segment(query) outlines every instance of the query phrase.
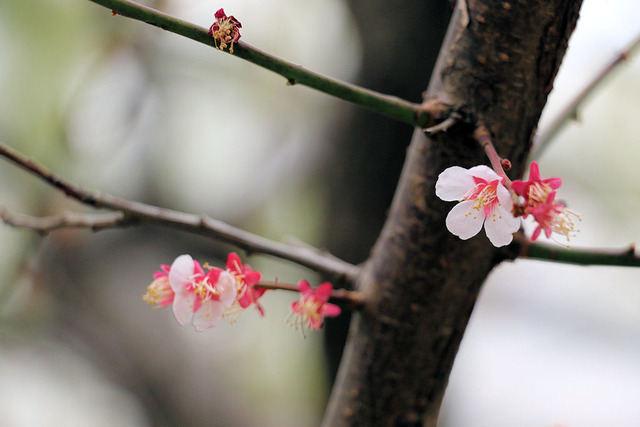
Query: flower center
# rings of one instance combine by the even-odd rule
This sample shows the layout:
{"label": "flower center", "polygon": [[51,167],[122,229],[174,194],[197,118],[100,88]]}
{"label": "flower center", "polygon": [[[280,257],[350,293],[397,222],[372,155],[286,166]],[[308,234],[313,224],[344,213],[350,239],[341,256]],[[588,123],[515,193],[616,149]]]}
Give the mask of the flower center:
{"label": "flower center", "polygon": [[309,321],[309,319],[317,320],[321,317],[319,313],[320,307],[321,307],[321,303],[312,298],[307,298],[301,303],[303,313],[304,313],[305,320]]}
{"label": "flower center", "polygon": [[541,182],[537,182],[530,185],[528,189],[529,204],[536,205],[545,203],[551,193],[554,191],[550,185]]}
{"label": "flower center", "polygon": [[496,180],[489,183],[481,178],[475,177],[476,185],[469,195],[464,198],[466,200],[474,200],[475,202],[472,208],[478,211],[484,210],[485,217],[488,217],[499,203],[497,196],[497,187],[500,180]]}
{"label": "flower center", "polygon": [[220,300],[220,294],[218,290],[209,281],[209,277],[205,275],[204,277],[199,277],[192,282],[192,290],[198,297],[201,301],[203,303],[210,300]]}
{"label": "flower center", "polygon": [[575,237],[577,232],[581,230],[576,228],[576,220],[581,221],[580,215],[575,212],[562,206],[562,207],[557,210],[557,214],[553,216],[551,223],[551,229],[556,233],[565,236],[568,243],[571,237]]}
{"label": "flower center", "polygon": [[159,307],[165,306],[173,300],[174,293],[169,283],[167,277],[160,277],[152,282],[147,288],[147,293],[143,296],[143,300],[149,304],[155,304]]}

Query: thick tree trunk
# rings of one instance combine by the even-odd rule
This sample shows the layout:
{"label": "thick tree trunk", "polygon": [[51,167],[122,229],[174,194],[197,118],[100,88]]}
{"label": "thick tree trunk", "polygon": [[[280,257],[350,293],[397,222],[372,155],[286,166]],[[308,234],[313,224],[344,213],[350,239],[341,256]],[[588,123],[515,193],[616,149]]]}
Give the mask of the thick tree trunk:
{"label": "thick tree trunk", "polygon": [[[439,173],[451,165],[468,167],[488,162],[483,152],[471,138],[472,126],[459,125],[432,139],[416,129],[388,219],[359,280],[358,286],[365,296],[365,307],[353,320],[346,349],[324,422],[325,426],[435,426],[438,410],[454,358],[481,285],[489,272],[501,258],[483,234],[464,242],[448,233],[444,226],[446,215],[451,206],[435,197],[435,182]],[[472,118],[483,121],[490,130],[499,153],[513,162],[513,177],[521,172],[534,130],[576,22],[581,0],[520,1],[468,0],[460,1],[447,35],[427,93],[427,98],[437,98],[456,107],[462,107]]]}

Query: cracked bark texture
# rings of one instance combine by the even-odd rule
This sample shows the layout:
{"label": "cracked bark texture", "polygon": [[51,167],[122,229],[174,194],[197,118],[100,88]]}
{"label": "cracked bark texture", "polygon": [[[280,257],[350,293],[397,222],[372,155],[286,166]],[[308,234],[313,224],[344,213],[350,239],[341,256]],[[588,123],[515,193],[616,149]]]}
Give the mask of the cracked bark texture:
{"label": "cracked bark texture", "polygon": [[[353,318],[346,347],[323,426],[436,426],[438,411],[456,353],[481,286],[490,271],[501,259],[500,251],[492,246],[483,234],[463,242],[444,229],[445,218],[452,205],[435,198],[435,182],[439,173],[453,165],[468,167],[487,162],[484,152],[471,138],[472,126],[461,124],[433,138],[428,138],[419,130],[415,130],[387,221],[357,284],[367,301],[362,311]],[[512,177],[520,176],[534,131],[578,17],[581,0],[518,1],[459,0],[426,94],[427,98],[438,98],[455,107],[461,107],[471,117],[486,123],[498,152],[512,161]]]}

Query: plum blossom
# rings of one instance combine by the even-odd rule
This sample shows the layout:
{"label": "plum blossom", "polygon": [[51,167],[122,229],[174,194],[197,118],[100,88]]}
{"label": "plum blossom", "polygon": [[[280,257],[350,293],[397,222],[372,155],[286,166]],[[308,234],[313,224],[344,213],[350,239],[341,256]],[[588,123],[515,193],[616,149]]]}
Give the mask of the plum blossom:
{"label": "plum blossom", "polygon": [[214,39],[217,50],[223,50],[229,46],[229,53],[233,53],[234,43],[238,41],[241,36],[239,30],[242,26],[240,22],[233,16],[227,16],[222,8],[216,12],[214,16],[216,20],[215,21],[210,28],[208,32]]}
{"label": "plum blossom", "polygon": [[325,317],[336,317],[341,313],[341,309],[336,305],[327,302],[333,290],[332,284],[328,282],[323,283],[314,291],[306,280],[301,280],[298,285],[301,295],[299,300],[292,303],[291,308],[292,312],[292,316],[296,316],[292,324],[297,327],[306,325],[309,329],[317,330],[321,328]]}
{"label": "plum blossom", "polygon": [[261,279],[261,275],[259,272],[252,270],[248,264],[243,265],[239,256],[233,252],[228,255],[226,265],[226,271],[229,272],[235,281],[237,294],[237,303],[241,309],[246,309],[252,304],[256,306],[261,316],[264,316],[264,310],[262,306],[258,301],[266,291],[266,289],[254,286],[259,283]]}
{"label": "plum blossom", "polygon": [[563,181],[559,178],[552,178],[541,180],[538,166],[536,162],[531,162],[528,181],[514,180],[511,187],[516,193],[524,198],[523,213],[523,218],[527,218],[530,214],[538,225],[530,238],[535,241],[543,231],[547,238],[551,238],[554,232],[564,236],[568,242],[577,233],[576,220],[580,220],[579,214],[565,207],[565,205],[556,201],[556,191],[561,185]]}
{"label": "plum blossom", "polygon": [[202,331],[214,326],[222,319],[224,311],[233,304],[237,297],[236,280],[228,271],[217,268],[213,268],[205,272],[198,262],[188,255],[180,255],[172,264],[168,275],[170,284],[175,294],[173,302],[173,312],[176,319],[182,326],[190,322],[195,326],[197,331]]}
{"label": "plum blossom", "polygon": [[513,181],[511,185],[513,190],[519,195],[524,197],[526,205],[533,205],[545,203],[551,193],[562,185],[562,178],[551,178],[543,180],[540,179],[540,174],[537,162],[532,162],[530,166],[529,179],[526,181],[517,180]]}
{"label": "plum blossom", "polygon": [[520,228],[520,219],[514,216],[513,211],[514,204],[511,195],[503,183],[504,178],[496,174],[493,170],[486,166],[482,165],[467,169],[456,166],[448,168],[440,174],[436,183],[436,196],[445,201],[460,201],[448,214],[446,220],[447,229],[453,234],[464,240],[474,237],[484,227],[487,236],[494,246],[499,247],[509,244],[513,238],[513,233]]}
{"label": "plum blossom", "polygon": [[154,308],[162,308],[167,306],[173,302],[175,294],[169,282],[169,278],[168,277],[170,269],[170,265],[161,265],[161,271],[156,271],[154,274],[154,280],[147,288],[147,293],[143,296],[143,300],[149,304],[155,304]]}

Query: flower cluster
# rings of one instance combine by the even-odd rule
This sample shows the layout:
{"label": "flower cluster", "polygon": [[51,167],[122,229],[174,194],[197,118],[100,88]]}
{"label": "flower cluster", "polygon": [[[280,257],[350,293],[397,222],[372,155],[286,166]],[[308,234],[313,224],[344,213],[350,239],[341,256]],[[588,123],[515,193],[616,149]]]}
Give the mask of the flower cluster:
{"label": "flower cluster", "polygon": [[[537,162],[532,162],[528,181],[515,180],[511,184],[511,193],[505,185],[506,177],[500,176],[487,166],[482,165],[467,169],[455,166],[447,169],[440,174],[436,183],[436,195],[443,200],[460,202],[449,213],[446,219],[446,225],[449,231],[464,240],[474,236],[484,227],[488,238],[495,247],[505,246],[512,241],[513,235],[520,227],[519,215],[526,219],[530,214],[538,225],[531,238],[535,241],[544,230],[545,237],[550,238],[553,232],[562,235],[569,241],[577,232],[575,219],[580,219],[579,215],[568,209],[563,204],[556,201],[556,190],[563,184],[560,178],[541,179]],[[524,202],[517,200],[520,195]]]}
{"label": "flower cluster", "polygon": [[556,191],[562,184],[561,178],[540,179],[539,169],[536,162],[531,162],[528,181],[517,180],[512,183],[512,189],[520,196],[524,198],[522,209],[523,218],[527,218],[530,214],[538,225],[533,233],[531,239],[536,240],[543,230],[546,237],[550,238],[553,232],[564,236],[568,242],[577,232],[575,219],[581,219],[578,214],[566,208],[565,205],[556,201]]}
{"label": "flower cluster", "polygon": [[223,50],[229,46],[229,52],[233,53],[234,43],[238,41],[241,37],[239,29],[242,27],[241,23],[233,16],[227,16],[222,8],[214,14],[215,20],[208,32],[214,39],[217,50]]}
{"label": "flower cluster", "polygon": [[166,265],[161,266],[162,271],[154,273],[154,281],[148,286],[147,291],[143,298],[148,304],[153,304],[157,307],[165,307],[172,303],[173,312],[176,319],[181,325],[192,323],[199,332],[214,326],[225,316],[255,304],[260,314],[264,316],[264,311],[258,301],[266,290],[254,287],[261,280],[261,274],[242,264],[237,254],[232,253],[228,255],[226,269],[216,268],[204,268],[189,255],[178,256],[170,266]]}
{"label": "flower cluster", "polygon": [[[147,292],[143,297],[144,301],[158,308],[166,307],[172,305],[174,316],[180,325],[192,323],[197,331],[202,331],[214,326],[223,318],[233,319],[240,313],[251,306],[255,306],[261,316],[265,314],[264,309],[259,301],[266,291],[265,285],[259,286],[261,274],[242,262],[236,253],[229,253],[224,269],[215,267],[203,266],[189,255],[179,255],[171,265],[161,265],[161,271],[154,272],[154,281],[147,287]],[[314,292],[305,280],[299,282],[300,299],[292,304],[292,316],[296,317],[295,325],[306,325],[311,329],[319,329],[322,325],[324,317],[340,315],[340,308],[327,302],[333,290],[331,283],[324,283]]]}
{"label": "flower cluster", "polygon": [[505,178],[499,176],[487,166],[482,165],[466,169],[456,166],[448,168],[440,174],[436,183],[436,195],[444,201],[460,201],[449,213],[446,219],[446,226],[451,233],[465,240],[475,236],[484,226],[486,234],[493,245],[497,247],[507,245],[512,241],[513,235],[520,227],[520,220],[512,214],[514,203],[509,192],[503,183]]}

